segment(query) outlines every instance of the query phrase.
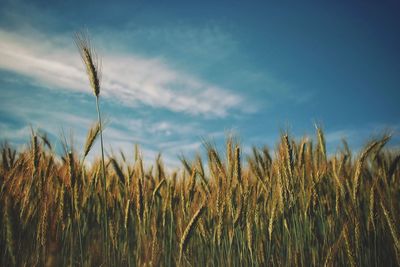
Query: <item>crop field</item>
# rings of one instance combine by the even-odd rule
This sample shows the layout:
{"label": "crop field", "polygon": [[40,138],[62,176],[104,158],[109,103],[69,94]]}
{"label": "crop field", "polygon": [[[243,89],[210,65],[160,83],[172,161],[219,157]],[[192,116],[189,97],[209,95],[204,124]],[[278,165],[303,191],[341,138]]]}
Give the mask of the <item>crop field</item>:
{"label": "crop field", "polygon": [[[34,134],[29,150],[18,152],[8,146],[3,147],[0,171],[1,199],[1,266],[32,266],[36,265],[55,266],[98,266],[106,264],[124,266],[225,265],[328,266],[388,266],[399,264],[399,240],[398,225],[400,184],[399,155],[383,149],[388,138],[373,141],[358,155],[352,155],[349,149],[330,157],[326,155],[322,132],[318,131],[319,142],[313,146],[312,141],[302,140],[297,142],[285,135],[281,139],[275,154],[271,155],[267,149],[254,149],[253,155],[246,160],[241,158],[241,148],[231,139],[227,140],[225,153],[219,153],[211,146],[207,147],[207,169],[200,158],[190,162],[184,158],[182,170],[171,173],[166,172],[160,157],[150,168],[144,169],[139,151],[134,159],[117,160],[112,157],[105,159],[106,199],[103,194],[102,165],[99,159],[89,169],[83,162],[88,150],[81,155],[74,151],[60,157],[54,154],[49,143]],[[105,243],[104,221],[107,223],[107,239]],[[105,205],[108,213],[104,219]]]}
{"label": "crop field", "polygon": [[274,150],[255,147],[250,155],[245,155],[239,143],[233,138],[227,138],[224,151],[218,151],[212,143],[204,142],[206,157],[181,158],[182,166],[180,170],[171,170],[164,165],[161,156],[152,163],[143,161],[141,151],[137,146],[133,157],[105,155],[103,151],[89,164],[86,159],[94,144],[103,145],[99,102],[101,91],[95,54],[86,37],[78,34],[76,41],[88,74],[97,105],[98,122],[88,132],[86,143],[83,148],[65,149],[65,153],[56,153],[50,141],[33,131],[29,145],[21,150],[4,143],[1,149],[0,178],[0,266],[17,266],[393,266],[400,265],[400,237],[399,233],[400,207],[400,153],[385,146],[391,137],[386,135],[371,141],[358,153],[353,153],[344,140],[342,149],[334,154],[327,153],[323,130],[317,127],[314,140],[309,138],[297,139],[283,132]]}

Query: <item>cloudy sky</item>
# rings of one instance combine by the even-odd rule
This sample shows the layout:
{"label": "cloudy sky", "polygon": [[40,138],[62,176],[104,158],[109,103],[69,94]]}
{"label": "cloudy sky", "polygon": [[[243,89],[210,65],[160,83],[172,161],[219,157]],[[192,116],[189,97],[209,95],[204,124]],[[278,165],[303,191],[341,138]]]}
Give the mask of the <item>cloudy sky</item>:
{"label": "cloudy sky", "polygon": [[73,40],[74,33],[87,28],[102,62],[101,108],[108,122],[105,134],[107,152],[122,150],[132,155],[133,144],[138,143],[143,149],[145,158],[153,158],[161,151],[167,163],[177,165],[177,155],[184,154],[190,156],[202,149],[202,139],[212,140],[221,145],[228,133],[236,133],[247,150],[252,145],[273,147],[281,131],[288,130],[295,137],[314,134],[314,122],[323,125],[331,154],[336,151],[342,137],[347,138],[353,148],[358,150],[368,139],[388,130],[394,133],[391,146],[400,146],[400,109],[398,104],[400,97],[400,18],[398,14],[400,5],[395,1],[362,1],[351,3],[347,1],[331,3],[297,1],[293,3],[273,3],[237,1],[122,1],[117,4],[111,1],[38,1],[0,0],[0,138],[19,145],[29,142],[30,127],[46,132],[55,141],[60,140],[60,132],[72,133],[77,149],[84,142],[87,130],[96,118],[95,101]]}

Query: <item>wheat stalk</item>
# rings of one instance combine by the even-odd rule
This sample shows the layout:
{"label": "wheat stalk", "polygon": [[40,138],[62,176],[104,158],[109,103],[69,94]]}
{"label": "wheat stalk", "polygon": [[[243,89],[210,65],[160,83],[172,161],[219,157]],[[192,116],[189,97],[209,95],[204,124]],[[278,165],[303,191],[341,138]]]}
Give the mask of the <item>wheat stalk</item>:
{"label": "wheat stalk", "polygon": [[10,206],[9,200],[7,196],[4,201],[4,211],[3,209],[4,215],[3,220],[3,226],[4,224],[6,229],[5,233],[6,243],[6,247],[12,261],[13,265],[15,265],[16,261],[15,255],[14,252],[14,247],[12,226],[9,212]]}
{"label": "wheat stalk", "polygon": [[388,225],[393,239],[394,241],[395,248],[397,251],[400,250],[400,243],[397,232],[396,227],[388,211],[382,201],[380,201],[380,204],[382,209]]}
{"label": "wheat stalk", "polygon": [[85,143],[84,148],[83,158],[87,158],[86,157],[90,151],[96,139],[99,135],[100,131],[100,125],[99,123],[95,123],[90,129],[87,136]]}
{"label": "wheat stalk", "polygon": [[353,198],[354,203],[356,202],[357,198],[358,191],[360,186],[360,179],[363,166],[366,159],[369,154],[379,143],[378,141],[373,141],[362,153],[357,162],[355,169],[354,177]]}
{"label": "wheat stalk", "polygon": [[179,247],[179,262],[181,262],[182,256],[185,251],[189,241],[193,234],[196,224],[198,221],[201,215],[205,210],[206,207],[204,202],[203,201],[199,208],[193,216],[186,227],[180,240]]}
{"label": "wheat stalk", "polygon": [[354,253],[352,251],[350,242],[349,237],[347,225],[344,228],[344,238],[346,247],[346,251],[349,259],[350,265],[351,267],[355,267],[356,265],[354,257]]}
{"label": "wheat stalk", "polygon": [[104,235],[104,250],[106,257],[106,265],[108,265],[108,260],[109,256],[108,249],[108,224],[107,201],[107,185],[105,171],[106,173],[105,166],[104,153],[103,136],[102,132],[103,132],[101,116],[99,104],[100,88],[100,80],[101,72],[99,68],[100,66],[98,58],[94,49],[91,45],[90,40],[87,34],[83,33],[76,33],[75,36],[75,43],[79,51],[82,60],[85,66],[89,81],[96,99],[96,107],[98,118],[99,129],[100,133],[101,149],[102,177],[103,177],[103,189],[104,207],[103,205],[104,213],[103,217]]}

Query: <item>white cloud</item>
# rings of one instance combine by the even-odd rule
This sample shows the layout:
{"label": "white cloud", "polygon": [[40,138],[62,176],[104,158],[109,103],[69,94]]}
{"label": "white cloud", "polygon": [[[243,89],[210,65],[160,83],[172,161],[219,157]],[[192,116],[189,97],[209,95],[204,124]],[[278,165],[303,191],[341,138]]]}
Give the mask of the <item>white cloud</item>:
{"label": "white cloud", "polygon": [[230,32],[220,24],[209,22],[199,26],[195,27],[179,23],[167,24],[154,26],[146,25],[140,25],[128,23],[125,27],[116,32],[111,29],[99,29],[103,36],[111,36],[118,39],[123,39],[130,43],[145,45],[150,43],[152,46],[163,50],[167,50],[179,56],[181,60],[197,60],[196,64],[199,64],[205,67],[217,63],[222,60],[238,54],[238,42]]}
{"label": "white cloud", "polygon": [[346,129],[342,129],[340,130],[332,131],[325,134],[325,139],[327,143],[337,143],[344,139],[348,140],[353,138],[356,133],[354,130]]}
{"label": "white cloud", "polygon": [[[155,58],[149,59],[130,54],[105,53],[101,53],[103,65],[102,86],[102,95],[115,100],[129,107],[137,105],[138,103],[157,108],[164,108],[172,111],[209,117],[225,117],[233,110],[246,111],[241,107],[246,106],[242,97],[228,90],[206,82],[186,73],[178,71],[170,67],[162,60]],[[16,33],[0,30],[0,68],[30,77],[33,81],[49,88],[59,88],[87,93],[91,93],[82,63],[77,50],[72,44],[73,40],[64,36],[49,37],[39,32],[21,33]]]}
{"label": "white cloud", "polygon": [[2,122],[0,122],[0,130],[2,139],[8,141],[12,139],[12,140],[16,140],[20,141],[22,140],[27,141],[31,130],[29,126],[25,126],[21,128],[10,127],[10,125],[6,123]]}
{"label": "white cloud", "polygon": [[[177,156],[179,152],[185,152],[185,153],[197,151],[198,147],[195,142],[193,143],[187,143],[183,141],[178,141],[170,144],[168,148],[163,149],[163,142],[157,142],[152,146],[148,143],[143,140],[135,140],[129,132],[125,131],[121,131],[116,129],[111,128],[104,131],[104,139],[106,151],[111,152],[113,149],[115,154],[121,149],[129,159],[133,159],[134,145],[136,144],[140,144],[139,148],[144,160],[144,162],[147,167],[154,163],[155,159],[160,152],[162,152],[162,158],[168,169],[175,168],[180,166],[180,162]],[[99,146],[93,147],[92,155],[99,155],[100,151]]]}
{"label": "white cloud", "polygon": [[[177,156],[180,153],[191,154],[199,150],[200,146],[199,142],[194,141],[197,137],[192,133],[197,131],[197,125],[189,122],[188,124],[182,123],[178,124],[173,121],[145,118],[133,119],[123,114],[119,114],[111,117],[104,131],[104,143],[107,154],[114,152],[118,156],[121,149],[131,163],[133,158],[134,145],[139,143],[143,155],[146,166],[153,164],[155,159],[159,152],[162,152],[164,162],[170,168],[175,168],[181,165]],[[60,152],[61,131],[65,132],[68,143],[72,137],[74,147],[78,152],[82,152],[82,148],[85,142],[87,133],[90,127],[95,121],[93,114],[88,114],[84,112],[71,111],[67,110],[56,110],[57,103],[38,107],[38,99],[32,101],[20,106],[16,106],[14,101],[7,101],[0,108],[0,113],[11,114],[10,121],[0,121],[0,139],[9,141],[17,147],[22,144],[26,144],[30,141],[31,128],[45,132],[50,136],[54,146]],[[100,155],[100,150],[99,143],[96,143],[89,154],[87,161],[91,162]],[[45,98],[44,102],[51,102],[52,98]],[[171,135],[165,135],[165,131],[170,131]]]}
{"label": "white cloud", "polygon": [[184,141],[178,140],[180,141],[174,141],[162,142],[157,145],[162,149],[167,150],[173,149],[177,152],[187,152],[187,151],[191,152],[198,151],[201,147],[201,142],[190,142]]}

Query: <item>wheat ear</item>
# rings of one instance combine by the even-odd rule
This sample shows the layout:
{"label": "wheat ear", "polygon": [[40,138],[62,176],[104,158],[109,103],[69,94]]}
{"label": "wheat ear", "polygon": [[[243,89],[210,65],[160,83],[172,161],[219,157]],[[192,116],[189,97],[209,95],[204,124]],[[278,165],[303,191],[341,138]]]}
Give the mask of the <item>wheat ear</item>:
{"label": "wheat ear", "polygon": [[186,227],[181,238],[180,243],[180,247],[179,245],[180,250],[179,255],[179,261],[181,261],[183,254],[187,246],[190,239],[193,234],[195,227],[201,215],[204,211],[206,207],[205,204],[205,202],[203,202]]}
{"label": "wheat ear", "polygon": [[75,34],[75,43],[78,48],[83,62],[86,68],[86,71],[89,79],[90,85],[92,88],[95,96],[98,97],[100,93],[100,66],[98,58],[96,53],[94,49],[91,45],[90,40],[87,33],[82,33]]}

